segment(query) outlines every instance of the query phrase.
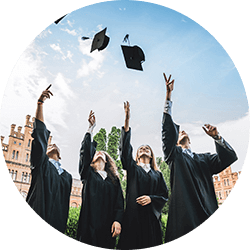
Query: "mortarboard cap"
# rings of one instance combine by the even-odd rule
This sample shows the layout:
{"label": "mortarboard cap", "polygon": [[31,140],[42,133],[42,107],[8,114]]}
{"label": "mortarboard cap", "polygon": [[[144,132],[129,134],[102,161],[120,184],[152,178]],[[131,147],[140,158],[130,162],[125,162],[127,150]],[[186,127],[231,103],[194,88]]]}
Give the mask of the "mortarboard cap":
{"label": "mortarboard cap", "polygon": [[104,29],[95,35],[92,43],[91,50],[90,52],[92,52],[97,49],[98,49],[98,51],[102,50],[106,48],[108,44],[110,39],[109,37],[105,35],[107,28]]}
{"label": "mortarboard cap", "polygon": [[67,14],[63,16],[55,21],[53,22],[56,24],[58,24]]}
{"label": "mortarboard cap", "polygon": [[123,53],[127,68],[138,70],[144,71],[143,70],[141,63],[145,61],[145,56],[141,48],[137,46],[136,45],[132,47],[133,46],[127,46],[121,45]]}

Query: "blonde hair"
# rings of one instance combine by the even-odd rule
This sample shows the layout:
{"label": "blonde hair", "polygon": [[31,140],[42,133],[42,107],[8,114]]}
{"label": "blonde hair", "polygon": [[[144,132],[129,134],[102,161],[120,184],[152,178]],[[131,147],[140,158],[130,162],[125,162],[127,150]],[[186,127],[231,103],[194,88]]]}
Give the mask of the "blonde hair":
{"label": "blonde hair", "polygon": [[[146,145],[147,146],[148,146],[151,152],[151,156],[152,156],[150,159],[150,167],[156,171],[159,171],[160,173],[160,170],[157,165],[156,163],[156,159],[152,149],[149,145]],[[139,150],[142,146],[145,146],[143,145],[142,145],[137,149],[136,156],[135,160],[138,165],[139,162],[139,158],[138,154]]]}

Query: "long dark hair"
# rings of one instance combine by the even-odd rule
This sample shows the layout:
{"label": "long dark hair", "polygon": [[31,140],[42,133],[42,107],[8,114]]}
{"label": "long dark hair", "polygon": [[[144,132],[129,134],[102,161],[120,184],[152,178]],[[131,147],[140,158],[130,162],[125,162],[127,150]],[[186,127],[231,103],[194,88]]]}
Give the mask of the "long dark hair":
{"label": "long dark hair", "polygon": [[[150,167],[156,171],[160,171],[160,170],[157,165],[156,163],[156,159],[152,149],[149,145],[145,145],[148,146],[151,152],[151,156],[152,156],[150,159]],[[139,158],[138,154],[139,150],[142,146],[146,146],[144,145],[142,145],[137,149],[136,156],[135,160],[138,165],[139,162]]]}
{"label": "long dark hair", "polygon": [[[112,183],[116,185],[119,178],[119,176],[118,169],[115,162],[111,156],[106,152],[104,151],[100,151],[103,152],[106,156],[106,161],[104,170],[108,173],[107,174],[110,178],[112,182]],[[93,164],[92,167],[94,167]]]}

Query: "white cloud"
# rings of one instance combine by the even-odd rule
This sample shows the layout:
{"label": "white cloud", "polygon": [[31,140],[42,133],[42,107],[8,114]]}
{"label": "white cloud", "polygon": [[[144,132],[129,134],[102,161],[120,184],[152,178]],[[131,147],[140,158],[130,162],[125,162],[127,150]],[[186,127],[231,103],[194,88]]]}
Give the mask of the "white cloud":
{"label": "white cloud", "polygon": [[76,36],[77,35],[77,31],[76,33],[75,28],[74,30],[70,30],[66,28],[67,29],[61,29],[61,30],[66,32],[71,35]]}
{"label": "white cloud", "polygon": [[82,60],[82,65],[80,69],[79,68],[77,72],[77,76],[78,78],[83,77],[85,77],[91,74],[97,74],[100,78],[103,76],[104,72],[101,71],[101,67],[103,63],[105,56],[106,52],[104,51],[102,51],[100,52],[96,50],[91,53],[90,52],[90,51],[92,40],[87,40],[83,41],[83,40],[79,38],[78,40],[79,42],[79,49],[84,56],[85,56]]}
{"label": "white cloud", "polygon": [[38,38],[44,38],[48,36],[50,34],[51,36],[52,32],[52,31],[48,29],[47,29],[43,31],[38,35]]}
{"label": "white cloud", "polygon": [[52,83],[51,92],[52,90],[53,96],[53,97],[46,101],[49,102],[49,105],[45,105],[44,108],[44,113],[46,113],[46,120],[53,132],[57,130],[54,127],[54,125],[58,125],[67,128],[67,125],[64,119],[65,119],[65,115],[68,113],[67,108],[67,101],[76,97],[70,87],[71,80],[68,79],[64,77],[62,73],[58,73],[56,77]]}
{"label": "white cloud", "polygon": [[74,55],[70,52],[72,51],[67,51],[67,55],[64,54],[59,44],[55,45],[57,44],[51,44],[50,46],[54,51],[59,52],[62,56],[62,60],[66,60],[68,58],[73,64],[72,56]]}
{"label": "white cloud", "polygon": [[36,101],[43,89],[45,89],[49,84],[46,78],[42,74],[40,70],[42,69],[42,63],[40,57],[42,53],[33,43],[24,51],[14,68],[10,77],[4,94],[2,106],[1,111],[1,127],[3,135],[7,135],[9,131],[9,125],[13,123],[20,125],[24,124],[25,118],[28,113],[33,116],[35,115]]}
{"label": "white cloud", "polygon": [[67,20],[68,25],[71,27],[73,27],[74,22],[72,22],[69,20]]}
{"label": "white cloud", "polygon": [[[64,119],[67,112],[68,104],[69,100],[75,98],[75,96],[70,86],[70,80],[65,78],[61,73],[58,73],[54,80],[49,82],[47,78],[43,74],[41,70],[43,66],[40,56],[43,52],[32,43],[23,53],[12,72],[10,77],[4,94],[2,107],[1,110],[1,134],[8,135],[9,131],[9,126],[14,123],[18,125],[23,125],[27,114],[28,114],[34,117],[35,113],[37,100],[44,89],[52,82],[51,92],[52,91],[54,95],[51,99],[45,102],[49,104],[44,106],[47,127],[53,128],[53,134],[56,134],[55,124],[65,128],[67,127]],[[54,49],[60,50],[59,46],[55,46]]]}

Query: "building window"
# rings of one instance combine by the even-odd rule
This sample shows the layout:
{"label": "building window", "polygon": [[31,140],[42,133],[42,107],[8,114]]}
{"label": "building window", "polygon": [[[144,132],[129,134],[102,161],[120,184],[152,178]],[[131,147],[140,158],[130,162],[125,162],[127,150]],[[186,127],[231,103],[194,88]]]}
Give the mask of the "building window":
{"label": "building window", "polygon": [[19,143],[19,146],[21,146],[21,143]]}
{"label": "building window", "polygon": [[16,141],[14,141],[14,144],[16,144]]}
{"label": "building window", "polygon": [[221,192],[219,192],[219,198],[222,199],[221,194]]}
{"label": "building window", "polygon": [[12,159],[16,158],[15,157],[15,150],[13,150],[12,155]]}
{"label": "building window", "polygon": [[229,183],[229,179],[227,179],[227,181],[228,187],[230,184]]}
{"label": "building window", "polygon": [[17,175],[17,171],[15,171],[14,175],[13,173],[13,178],[11,178],[15,181],[16,181]]}
{"label": "building window", "polygon": [[22,171],[22,175],[21,182],[27,182],[27,173],[23,172]]}
{"label": "building window", "polygon": [[29,158],[29,154],[27,152],[26,157],[26,162],[28,162]]}
{"label": "building window", "polygon": [[226,180],[224,178],[224,186],[226,186]]}
{"label": "building window", "polygon": [[16,153],[16,160],[18,160],[19,152],[18,150]]}
{"label": "building window", "polygon": [[30,147],[31,139],[29,139],[28,143],[28,147]]}

